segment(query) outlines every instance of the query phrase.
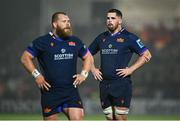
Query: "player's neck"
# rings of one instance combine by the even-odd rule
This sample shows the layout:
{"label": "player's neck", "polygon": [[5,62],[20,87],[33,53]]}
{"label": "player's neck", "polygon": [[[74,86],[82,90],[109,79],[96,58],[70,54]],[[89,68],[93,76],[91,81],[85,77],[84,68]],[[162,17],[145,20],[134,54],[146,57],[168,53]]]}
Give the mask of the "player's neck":
{"label": "player's neck", "polygon": [[56,33],[56,32],[53,28],[52,33],[56,36],[54,37],[59,37]]}
{"label": "player's neck", "polygon": [[112,32],[113,31],[110,31],[111,35],[114,35],[119,32],[122,28],[123,27],[118,27],[117,29]]}

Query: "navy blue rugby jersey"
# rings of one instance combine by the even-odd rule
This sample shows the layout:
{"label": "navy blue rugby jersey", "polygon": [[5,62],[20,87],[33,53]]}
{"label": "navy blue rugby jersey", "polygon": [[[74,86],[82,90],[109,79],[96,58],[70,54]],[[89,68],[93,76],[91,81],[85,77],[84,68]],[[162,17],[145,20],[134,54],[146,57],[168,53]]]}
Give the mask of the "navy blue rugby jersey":
{"label": "navy blue rugby jersey", "polygon": [[69,37],[64,40],[55,36],[52,32],[47,33],[49,34],[40,37],[34,40],[26,49],[29,53],[30,53],[35,57],[37,57],[41,71],[42,75],[44,76],[46,81],[53,87],[64,87],[73,86],[72,84],[74,80],[72,75],[76,74],[76,70],[77,60],[78,57],[82,58],[87,52],[88,50],[84,44],[82,43],[80,39],[74,36]]}
{"label": "navy blue rugby jersey", "polygon": [[[111,35],[111,33],[107,31],[102,33],[98,36],[95,39],[91,44],[89,47],[89,49],[92,55],[94,55],[99,51],[100,51],[101,65],[101,67],[100,68],[103,75],[103,79],[106,80],[118,80],[123,78],[115,74],[117,73],[116,69],[120,69],[128,67],[128,63],[129,63],[133,53],[138,53],[136,54],[140,55],[147,49],[143,44],[139,38],[135,35],[131,33],[124,29],[123,29],[117,33],[113,35]],[[130,78],[130,76],[129,76],[124,79]]]}

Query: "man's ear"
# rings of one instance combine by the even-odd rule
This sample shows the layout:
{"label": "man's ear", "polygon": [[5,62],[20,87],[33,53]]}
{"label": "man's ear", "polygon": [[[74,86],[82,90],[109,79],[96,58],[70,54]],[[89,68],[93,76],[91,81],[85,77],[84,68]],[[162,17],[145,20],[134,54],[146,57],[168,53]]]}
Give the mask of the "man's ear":
{"label": "man's ear", "polygon": [[119,23],[121,26],[122,22],[122,19],[120,18]]}
{"label": "man's ear", "polygon": [[57,28],[57,23],[55,22],[52,23],[53,27],[53,28]]}

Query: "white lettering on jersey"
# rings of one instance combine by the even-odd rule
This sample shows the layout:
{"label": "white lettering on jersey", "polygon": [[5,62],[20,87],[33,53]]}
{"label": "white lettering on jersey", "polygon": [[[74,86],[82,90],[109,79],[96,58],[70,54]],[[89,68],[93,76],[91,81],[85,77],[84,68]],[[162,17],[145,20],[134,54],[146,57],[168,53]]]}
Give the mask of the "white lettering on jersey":
{"label": "white lettering on jersey", "polygon": [[112,49],[113,45],[111,44],[109,44],[108,47],[110,49],[102,49],[101,53],[104,54],[118,54],[118,49]]}
{"label": "white lettering on jersey", "polygon": [[62,48],[61,51],[62,54],[54,54],[54,60],[62,60],[73,59],[73,53],[65,53],[66,51],[66,49]]}
{"label": "white lettering on jersey", "polygon": [[118,54],[118,49],[102,49],[101,53],[104,54]]}
{"label": "white lettering on jersey", "polygon": [[69,59],[73,59],[73,54],[55,54],[54,56],[54,60],[62,60]]}

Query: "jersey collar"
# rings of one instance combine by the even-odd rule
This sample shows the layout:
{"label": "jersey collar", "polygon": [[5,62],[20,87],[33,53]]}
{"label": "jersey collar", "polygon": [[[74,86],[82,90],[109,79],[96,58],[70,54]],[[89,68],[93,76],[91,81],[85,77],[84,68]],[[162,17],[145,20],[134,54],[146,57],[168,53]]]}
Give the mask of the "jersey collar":
{"label": "jersey collar", "polygon": [[121,35],[120,34],[126,29],[122,28],[119,32],[112,34],[109,32],[111,36]]}
{"label": "jersey collar", "polygon": [[63,41],[61,38],[56,36],[50,31],[49,34],[52,38],[59,41]]}

